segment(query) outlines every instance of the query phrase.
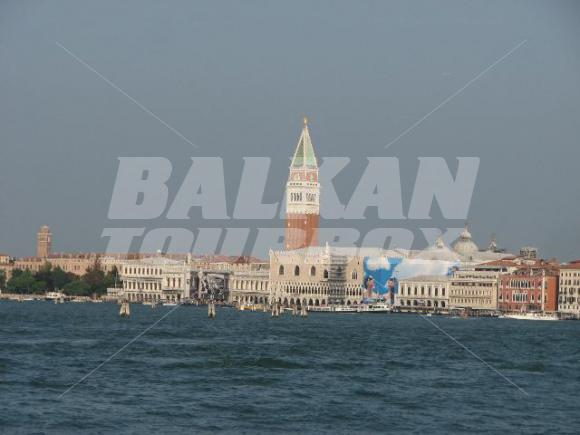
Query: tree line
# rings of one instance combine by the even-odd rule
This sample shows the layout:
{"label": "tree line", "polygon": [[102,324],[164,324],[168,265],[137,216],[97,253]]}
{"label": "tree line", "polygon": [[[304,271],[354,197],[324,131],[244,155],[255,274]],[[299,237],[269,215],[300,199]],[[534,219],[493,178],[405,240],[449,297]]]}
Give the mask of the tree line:
{"label": "tree line", "polygon": [[102,269],[98,258],[86,271],[82,276],[78,276],[72,273],[65,271],[58,266],[54,268],[50,262],[46,262],[36,273],[26,269],[13,269],[11,278],[7,281],[5,271],[0,269],[0,288],[4,288],[9,292],[23,294],[41,294],[52,291],[62,291],[64,294],[72,296],[98,296],[106,294],[107,288],[117,287],[121,284],[116,266],[106,274]]}

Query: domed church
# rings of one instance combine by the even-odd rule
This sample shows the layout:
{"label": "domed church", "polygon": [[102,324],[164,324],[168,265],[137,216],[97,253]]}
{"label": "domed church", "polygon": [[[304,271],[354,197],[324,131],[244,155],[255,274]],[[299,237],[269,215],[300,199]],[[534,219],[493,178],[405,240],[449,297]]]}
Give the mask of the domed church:
{"label": "domed church", "polygon": [[467,223],[466,222],[464,229],[459,236],[458,240],[452,245],[455,252],[461,256],[465,258],[472,257],[479,252],[479,248],[472,239],[471,233],[469,232]]}

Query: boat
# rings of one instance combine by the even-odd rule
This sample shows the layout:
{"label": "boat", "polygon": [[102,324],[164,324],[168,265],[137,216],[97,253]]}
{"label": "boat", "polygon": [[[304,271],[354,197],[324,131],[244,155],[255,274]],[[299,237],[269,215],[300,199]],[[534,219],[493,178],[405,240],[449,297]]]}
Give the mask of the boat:
{"label": "boat", "polygon": [[532,320],[551,321],[555,321],[560,320],[556,314],[550,314],[538,312],[523,312],[521,313],[507,313],[499,316],[499,318],[521,320]]}
{"label": "boat", "polygon": [[373,304],[365,304],[358,307],[357,310],[358,313],[387,313],[392,311],[392,307],[388,304],[384,303],[377,303]]}
{"label": "boat", "polygon": [[303,307],[304,311],[319,312],[333,312],[333,308],[329,306],[309,306],[306,310],[306,306]]}
{"label": "boat", "polygon": [[76,303],[82,303],[87,302],[87,299],[81,298],[83,297],[79,297],[77,298],[73,298],[71,301],[71,302]]}
{"label": "boat", "polygon": [[357,308],[351,306],[345,305],[339,305],[334,307],[334,312],[341,313],[357,313]]}
{"label": "boat", "polygon": [[48,300],[59,300],[65,297],[65,296],[62,292],[56,291],[52,291],[54,292],[47,292],[45,298]]}
{"label": "boat", "polygon": [[178,305],[178,303],[174,302],[165,302],[164,301],[163,306],[170,307],[174,307]]}

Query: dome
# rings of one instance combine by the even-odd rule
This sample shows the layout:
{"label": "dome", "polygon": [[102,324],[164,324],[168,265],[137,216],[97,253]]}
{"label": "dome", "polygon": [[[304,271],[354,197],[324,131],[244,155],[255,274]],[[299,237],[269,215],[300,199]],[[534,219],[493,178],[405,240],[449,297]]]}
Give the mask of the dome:
{"label": "dome", "polygon": [[414,257],[415,259],[430,260],[452,261],[456,261],[459,256],[445,245],[441,237],[438,237],[434,245],[428,247],[420,252]]}
{"label": "dome", "polygon": [[471,256],[472,254],[476,253],[480,250],[475,243],[471,240],[471,234],[468,229],[467,224],[464,229],[459,236],[458,240],[453,244],[453,250],[458,254],[465,256]]}

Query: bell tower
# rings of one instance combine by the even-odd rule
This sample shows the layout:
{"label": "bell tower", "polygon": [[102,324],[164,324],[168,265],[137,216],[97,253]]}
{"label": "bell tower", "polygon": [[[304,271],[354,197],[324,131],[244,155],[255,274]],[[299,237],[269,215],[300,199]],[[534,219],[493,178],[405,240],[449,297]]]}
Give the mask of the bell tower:
{"label": "bell tower", "polygon": [[285,249],[290,250],[318,245],[318,243],[320,184],[318,178],[318,166],[310,136],[308,125],[308,120],[305,116],[302,131],[291,163],[289,177],[286,187],[286,205]]}
{"label": "bell tower", "polygon": [[43,225],[37,235],[37,257],[45,259],[49,257],[51,253],[52,241],[52,235],[48,226]]}

